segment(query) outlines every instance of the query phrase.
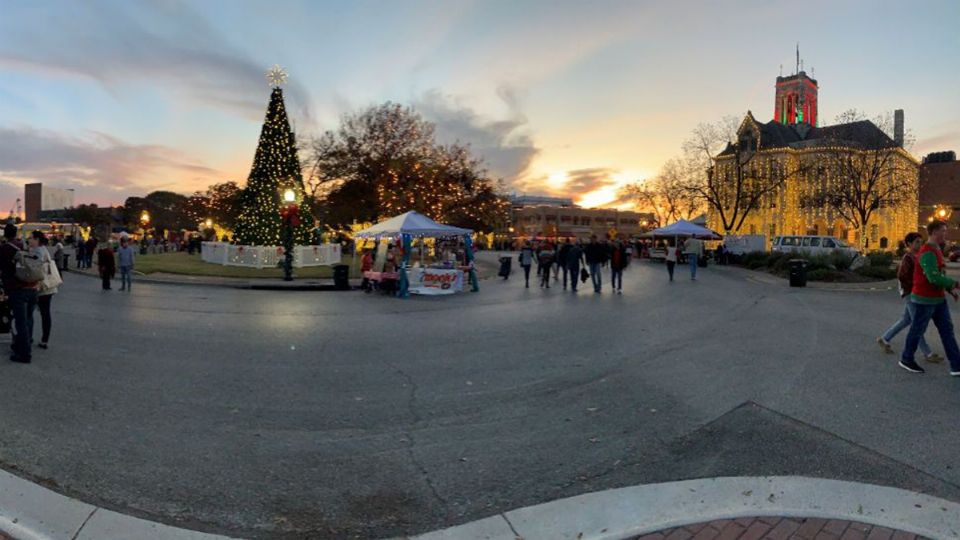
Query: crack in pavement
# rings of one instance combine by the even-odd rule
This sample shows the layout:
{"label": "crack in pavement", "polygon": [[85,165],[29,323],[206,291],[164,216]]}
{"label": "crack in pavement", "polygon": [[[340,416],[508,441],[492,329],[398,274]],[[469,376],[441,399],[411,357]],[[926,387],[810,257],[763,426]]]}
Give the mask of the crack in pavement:
{"label": "crack in pavement", "polygon": [[[417,441],[413,434],[413,430],[403,427],[402,431],[408,442],[406,449],[409,457],[411,461],[420,473],[434,498],[440,502],[446,509],[448,502],[439,492],[424,464],[418,459],[414,451]],[[417,410],[416,405],[418,386],[410,375],[395,365],[392,365],[393,369],[406,381],[409,388],[407,403],[408,410],[413,420],[414,424],[421,422],[422,418]]]}
{"label": "crack in pavement", "polygon": [[72,537],[71,540],[76,540],[84,528],[93,516],[99,509],[98,507],[94,508],[81,525]]}

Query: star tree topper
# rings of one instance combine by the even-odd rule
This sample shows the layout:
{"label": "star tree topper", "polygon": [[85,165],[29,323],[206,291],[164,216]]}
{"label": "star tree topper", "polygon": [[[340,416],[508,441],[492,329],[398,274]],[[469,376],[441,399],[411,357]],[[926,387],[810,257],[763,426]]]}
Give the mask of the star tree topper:
{"label": "star tree topper", "polygon": [[267,72],[266,77],[270,85],[274,87],[279,87],[285,83],[288,76],[282,67],[278,65],[275,65]]}

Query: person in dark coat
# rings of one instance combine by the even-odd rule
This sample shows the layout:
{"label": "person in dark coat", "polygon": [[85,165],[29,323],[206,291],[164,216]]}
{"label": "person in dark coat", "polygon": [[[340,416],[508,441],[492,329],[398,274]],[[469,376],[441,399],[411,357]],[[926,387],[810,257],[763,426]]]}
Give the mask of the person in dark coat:
{"label": "person in dark coat", "polygon": [[612,247],[610,260],[611,276],[611,287],[618,294],[622,294],[622,284],[623,270],[628,266],[629,262],[630,256],[624,243],[618,240]]}
{"label": "person in dark coat", "polygon": [[[558,272],[562,272],[563,278],[563,289],[566,290],[569,271],[567,260],[568,255],[572,247],[572,244],[569,237],[558,250],[557,259]],[[574,275],[574,280],[577,278]]]}
{"label": "person in dark coat", "polygon": [[116,268],[116,262],[114,256],[114,252],[108,243],[104,243],[104,247],[97,252],[97,256],[99,272],[102,280],[102,290],[111,290],[110,283],[115,274]]}
{"label": "person in dark coat", "polygon": [[581,242],[578,240],[576,244],[572,244],[566,255],[566,267],[571,279],[570,281],[572,292],[576,293],[577,291],[578,281],[580,277],[581,264],[585,265],[583,248],[581,246]]}
{"label": "person in dark coat", "polygon": [[97,239],[92,236],[86,241],[85,260],[85,268],[91,268],[94,255],[97,251],[98,243]]}
{"label": "person in dark coat", "polygon": [[32,355],[31,343],[33,332],[34,313],[36,309],[38,298],[38,283],[26,283],[16,277],[17,257],[18,253],[23,250],[23,246],[17,240],[17,227],[9,222],[4,229],[4,241],[0,248],[0,280],[11,309],[16,332],[13,339],[11,361],[21,363],[30,363]]}

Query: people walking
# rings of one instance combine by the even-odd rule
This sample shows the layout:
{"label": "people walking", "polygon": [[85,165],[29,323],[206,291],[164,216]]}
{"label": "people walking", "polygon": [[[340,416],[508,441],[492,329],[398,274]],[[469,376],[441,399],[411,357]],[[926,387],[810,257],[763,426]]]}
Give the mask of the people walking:
{"label": "people walking", "polygon": [[[911,326],[915,311],[915,305],[910,300],[913,284],[913,277],[917,261],[917,253],[923,245],[922,236],[915,231],[907,234],[904,240],[906,250],[898,268],[897,275],[899,283],[899,293],[904,302],[903,314],[882,336],[877,338],[877,342],[886,353],[895,353],[890,342],[900,331]],[[928,362],[937,363],[942,362],[943,358],[932,351],[922,334],[917,345]]]}
{"label": "people walking", "polygon": [[62,283],[62,279],[55,262],[49,251],[49,238],[40,231],[34,231],[31,236],[30,243],[30,250],[32,254],[38,256],[43,267],[43,279],[39,287],[37,304],[40,314],[42,335],[38,347],[44,349],[48,348],[52,324],[51,304],[53,297],[58,291],[59,287]]}
{"label": "people walking", "polygon": [[704,254],[703,242],[695,237],[692,237],[684,242],[684,254],[685,254],[690,268],[691,280],[696,280],[697,271],[697,267],[699,260]]}
{"label": "people walking", "polygon": [[923,373],[924,369],[917,364],[914,358],[917,347],[931,319],[937,328],[950,366],[950,376],[960,376],[960,352],[954,332],[949,307],[946,303],[945,292],[949,292],[957,299],[955,291],[959,283],[944,274],[945,265],[940,245],[944,243],[947,227],[946,223],[936,220],[927,225],[928,241],[919,250],[914,270],[910,301],[913,305],[914,312],[899,366],[908,371],[915,373]]}
{"label": "people walking", "polygon": [[546,245],[541,250],[538,259],[538,263],[541,269],[540,284],[541,287],[550,288],[550,280],[552,276],[551,270],[554,263],[555,255],[551,245]]}
{"label": "people walking", "polygon": [[102,280],[102,290],[111,290],[111,279],[115,276],[116,264],[114,257],[114,253],[108,242],[97,252],[97,258],[99,274]]}
{"label": "people walking", "polygon": [[665,249],[665,261],[668,272],[670,282],[674,282],[674,272],[678,256],[678,246],[673,246],[667,243]]}
{"label": "people walking", "polygon": [[125,291],[130,292],[132,289],[132,275],[134,267],[134,250],[131,243],[127,237],[122,237],[120,241],[120,246],[117,252],[118,265],[120,270],[121,284],[120,291]]}
{"label": "people walking", "polygon": [[564,290],[566,291],[569,272],[568,256],[572,247],[573,247],[571,241],[568,237],[563,244],[559,248],[557,256],[557,271],[562,274],[562,285]]}
{"label": "people walking", "polygon": [[10,305],[14,321],[15,332],[12,347],[11,361],[22,363],[30,363],[32,358],[31,338],[33,333],[34,312],[37,305],[37,290],[42,277],[38,258],[29,254],[16,245],[17,227],[9,222],[4,228],[4,241],[0,248],[0,280]]}
{"label": "people walking", "polygon": [[602,280],[601,275],[601,268],[606,259],[606,250],[604,246],[597,241],[597,235],[591,235],[591,240],[584,250],[585,259],[588,266],[595,293],[601,293]]}
{"label": "people walking", "polygon": [[581,266],[586,264],[584,258],[584,252],[579,239],[575,244],[571,244],[566,256],[566,270],[570,277],[570,283],[572,292],[576,293],[580,278]]}
{"label": "people walking", "polygon": [[623,271],[628,265],[630,260],[630,256],[623,242],[618,241],[614,245],[612,251],[610,260],[611,276],[611,288],[618,294],[622,294],[622,289]]}
{"label": "people walking", "polygon": [[528,240],[521,250],[518,258],[524,272],[525,282],[525,288],[529,288],[529,280],[531,267],[534,259],[534,252]]}

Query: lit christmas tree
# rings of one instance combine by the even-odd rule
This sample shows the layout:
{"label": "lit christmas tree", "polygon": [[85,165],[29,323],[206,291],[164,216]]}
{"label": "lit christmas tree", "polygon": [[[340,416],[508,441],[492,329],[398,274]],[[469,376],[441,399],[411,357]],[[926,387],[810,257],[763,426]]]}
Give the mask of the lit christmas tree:
{"label": "lit christmas tree", "polygon": [[273,88],[254,161],[246,186],[240,197],[240,210],[236,227],[235,236],[239,243],[246,245],[279,246],[281,242],[282,223],[281,219],[282,193],[291,188],[296,195],[296,202],[299,206],[300,224],[294,228],[294,240],[296,244],[313,244],[312,231],[314,222],[309,206],[304,198],[304,188],[294,134],[291,129],[285,109],[281,85],[286,81],[286,73],[277,65],[266,75]]}

